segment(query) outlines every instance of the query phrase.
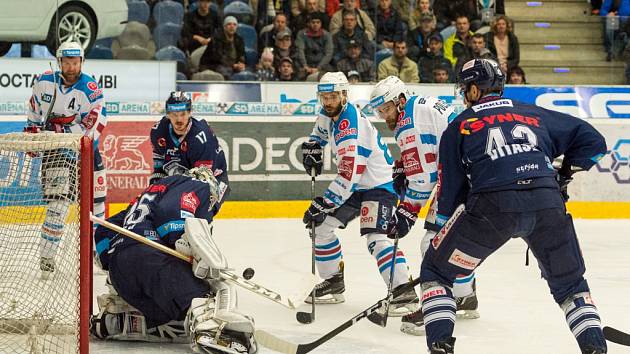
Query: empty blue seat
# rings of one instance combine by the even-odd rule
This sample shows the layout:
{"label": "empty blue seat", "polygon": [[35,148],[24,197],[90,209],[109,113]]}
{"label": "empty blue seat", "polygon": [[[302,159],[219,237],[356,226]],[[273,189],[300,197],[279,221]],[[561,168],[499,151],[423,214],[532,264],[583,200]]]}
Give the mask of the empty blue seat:
{"label": "empty blue seat", "polygon": [[112,37],[107,37],[109,38],[105,38],[99,39],[94,42],[94,46],[108,47],[110,48],[112,47],[113,39]]}
{"label": "empty blue seat", "polygon": [[239,24],[245,24],[252,25],[254,17],[253,15],[254,13],[252,9],[249,5],[244,3],[240,1],[236,1],[225,6],[223,11],[224,17],[230,16],[234,16],[238,20]]}
{"label": "empty blue seat", "polygon": [[254,27],[246,24],[239,24],[237,28],[237,32],[242,38],[244,42],[246,48],[253,49],[251,50],[257,51],[257,33]]}
{"label": "empty blue seat", "polygon": [[390,49],[385,48],[375,53],[375,59],[374,61],[376,66],[378,66],[381,61],[389,57],[393,54],[392,50]]}
{"label": "empty blue seat", "polygon": [[111,48],[98,45],[93,46],[86,56],[86,58],[91,59],[113,59],[113,54]]}
{"label": "empty blue seat", "polygon": [[249,67],[254,68],[257,63],[259,58],[256,50],[250,48],[246,48],[245,51],[245,55],[246,65]]}
{"label": "empty blue seat", "polygon": [[32,45],[31,50],[31,57],[34,58],[40,58],[53,59],[56,57],[50,53],[46,45]]}
{"label": "empty blue seat", "polygon": [[180,81],[181,80],[188,80],[186,75],[184,73],[178,72],[176,74],[176,80]]}
{"label": "empty blue seat", "polygon": [[249,4],[250,3],[246,0],[224,0],[223,5],[224,6],[226,6],[233,2],[239,1],[245,3],[245,4]]}
{"label": "empty blue seat", "polygon": [[178,62],[185,66],[187,65],[187,58],[185,53],[178,48],[174,46],[169,46],[162,48],[156,52],[155,57],[157,60],[164,61],[170,60]]}
{"label": "empty blue seat", "polygon": [[168,46],[176,46],[181,36],[181,26],[173,23],[162,23],[155,28],[153,32],[153,36],[157,49],[159,49]]}
{"label": "empty blue seat", "polygon": [[230,77],[230,81],[257,81],[257,77],[254,73],[247,71],[244,71],[234,74]]}
{"label": "empty blue seat", "polygon": [[128,2],[128,21],[135,21],[143,23],[147,23],[150,17],[150,8],[148,4],[143,0],[134,0]]}
{"label": "empty blue seat", "polygon": [[165,0],[157,3],[153,9],[153,17],[157,24],[167,23],[168,22],[179,25],[183,24],[184,8],[182,4],[174,1],[169,0]]}
{"label": "empty blue seat", "polygon": [[6,58],[20,58],[21,56],[21,43],[13,43],[9,50],[3,57]]}

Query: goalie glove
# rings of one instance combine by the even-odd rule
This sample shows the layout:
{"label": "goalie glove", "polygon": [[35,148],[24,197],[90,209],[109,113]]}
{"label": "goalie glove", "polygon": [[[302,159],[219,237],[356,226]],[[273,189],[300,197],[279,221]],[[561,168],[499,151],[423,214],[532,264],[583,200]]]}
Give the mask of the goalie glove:
{"label": "goalie glove", "polygon": [[402,160],[396,160],[392,168],[392,174],[393,184],[394,190],[398,196],[402,196],[405,192],[407,187],[408,181],[407,181]]}
{"label": "goalie glove", "polygon": [[322,157],[323,155],[323,150],[321,146],[318,142],[310,141],[302,143],[303,165],[308,175],[313,176],[312,172],[314,169],[314,176],[320,175],[322,171],[323,163]]}
{"label": "goalie glove", "polygon": [[322,224],[328,213],[334,209],[334,205],[328,203],[321,197],[316,197],[311,204],[304,214],[303,223],[306,224],[306,229],[311,228],[311,224],[315,222],[315,226]]}
{"label": "goalie glove", "polygon": [[388,228],[388,238],[401,238],[407,235],[417,220],[418,214],[420,207],[415,207],[408,203],[404,202],[399,204],[389,223]]}

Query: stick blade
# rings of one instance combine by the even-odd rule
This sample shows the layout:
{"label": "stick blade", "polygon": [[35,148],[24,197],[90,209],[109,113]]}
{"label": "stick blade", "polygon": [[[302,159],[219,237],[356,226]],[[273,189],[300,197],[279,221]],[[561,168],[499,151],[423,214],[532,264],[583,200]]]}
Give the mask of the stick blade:
{"label": "stick blade", "polygon": [[603,333],[606,340],[622,345],[626,346],[630,346],[630,334],[626,333],[610,327],[606,326],[603,329]]}
{"label": "stick blade", "polygon": [[382,327],[386,327],[388,318],[387,314],[383,314],[378,311],[375,311],[367,316],[368,320],[373,323],[377,325]]}
{"label": "stick blade", "polygon": [[309,324],[313,322],[313,314],[309,312],[297,312],[296,315],[296,319],[299,323],[304,324]]}
{"label": "stick blade", "polygon": [[257,342],[264,347],[281,353],[290,354],[296,354],[298,350],[298,345],[282,339],[266,331],[262,330],[255,330],[254,336]]}

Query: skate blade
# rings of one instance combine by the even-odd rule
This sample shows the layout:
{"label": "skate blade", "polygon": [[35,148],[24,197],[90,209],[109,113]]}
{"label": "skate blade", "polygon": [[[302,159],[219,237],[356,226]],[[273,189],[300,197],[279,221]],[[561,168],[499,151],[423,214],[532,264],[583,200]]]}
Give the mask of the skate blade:
{"label": "skate blade", "polygon": [[40,279],[45,281],[49,280],[50,277],[53,272],[48,271],[44,271],[42,270],[40,275]]}
{"label": "skate blade", "polygon": [[[315,303],[318,304],[336,304],[345,302],[345,297],[341,294],[330,294],[315,298]],[[306,304],[311,304],[312,300],[311,296],[308,296],[305,300]]]}
{"label": "skate blade", "polygon": [[456,314],[457,319],[476,319],[480,317],[478,310],[458,310]]}
{"label": "skate blade", "polygon": [[412,323],[407,323],[405,322],[401,324],[401,326],[400,331],[406,334],[412,335],[415,336],[424,336],[426,335],[425,326],[423,325],[419,326]]}
{"label": "skate blade", "polygon": [[410,314],[414,312],[418,309],[418,305],[416,304],[408,304],[397,307],[393,307],[391,304],[388,312],[388,316],[391,317],[401,317]]}

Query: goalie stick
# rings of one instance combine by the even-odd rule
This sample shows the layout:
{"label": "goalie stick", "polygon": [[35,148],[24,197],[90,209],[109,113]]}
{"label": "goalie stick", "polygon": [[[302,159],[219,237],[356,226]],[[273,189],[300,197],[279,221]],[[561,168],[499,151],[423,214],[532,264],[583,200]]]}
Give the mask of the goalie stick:
{"label": "goalie stick", "polygon": [[263,330],[256,330],[255,337],[259,344],[267,348],[286,354],[302,354],[310,352],[324,343],[333,338],[362,319],[368,316],[378,310],[393,298],[407,291],[420,283],[420,279],[416,278],[410,282],[398,288],[387,296],[355,316],[313,342],[301,344],[296,344],[277,337]]}
{"label": "goalie stick", "polygon": [[[310,275],[303,277],[296,285],[298,291],[290,295],[281,294],[253,282],[245,279],[227,270],[221,270],[220,273],[223,280],[243,288],[290,309],[295,310],[300,303],[304,300],[311,290],[319,281],[317,277]],[[192,258],[170,248],[141,236],[133,232],[123,228],[90,214],[90,219],[95,222],[111,230],[154,248],[183,260],[192,264]]]}
{"label": "goalie stick", "polygon": [[621,331],[611,327],[606,326],[602,328],[605,339],[611,342],[625,346],[630,346],[630,334]]}

